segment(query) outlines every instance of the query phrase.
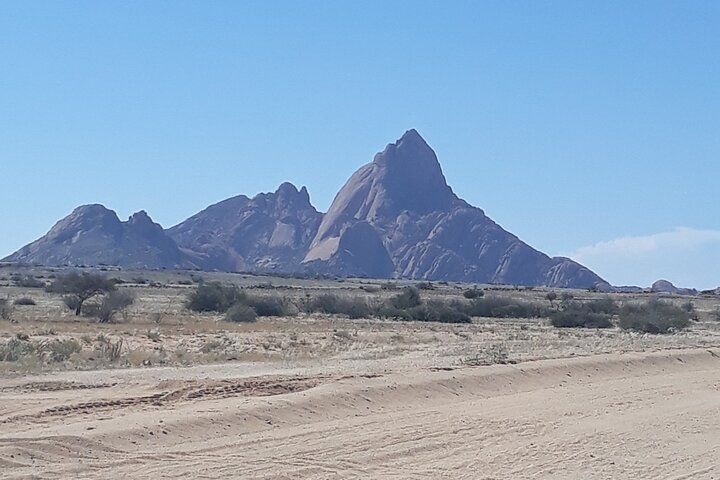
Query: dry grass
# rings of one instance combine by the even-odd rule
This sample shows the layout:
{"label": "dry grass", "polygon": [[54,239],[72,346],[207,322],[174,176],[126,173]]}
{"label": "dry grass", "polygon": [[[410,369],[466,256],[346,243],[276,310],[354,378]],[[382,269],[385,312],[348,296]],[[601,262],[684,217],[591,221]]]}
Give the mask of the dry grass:
{"label": "dry grass", "polygon": [[[0,371],[21,373],[45,370],[114,368],[159,365],[188,365],[234,361],[273,362],[385,359],[401,362],[441,366],[502,363],[533,359],[563,357],[601,353],[720,346],[720,298],[709,296],[691,298],[697,319],[688,330],[669,335],[649,335],[610,329],[557,329],[549,325],[547,319],[498,319],[476,318],[469,324],[449,324],[368,319],[350,319],[332,315],[302,314],[292,317],[263,317],[250,324],[225,322],[220,314],[190,312],[184,306],[185,297],[196,285],[188,272],[131,272],[107,271],[108,275],[128,281],[141,279],[146,283],[127,283],[123,286],[134,291],[137,300],[114,323],[100,324],[83,317],[77,317],[64,306],[61,297],[41,290],[15,286],[0,281],[0,297],[11,303],[14,299],[30,296],[37,304],[12,309],[12,320],[0,320]],[[231,281],[255,295],[281,295],[299,303],[325,292],[379,299],[397,295],[397,290],[383,288],[385,281],[352,280],[338,281],[293,279],[193,272],[208,281]],[[548,306],[546,289],[521,289],[485,286],[486,294],[506,295],[529,302]],[[433,290],[422,290],[423,298],[429,300],[465,300],[462,293],[475,285],[435,284]],[[0,268],[0,277],[9,277],[13,273],[45,278],[58,273],[46,269],[12,272]],[[601,294],[572,290],[574,301],[602,298]],[[648,295],[613,295],[620,304],[646,299]],[[2,356],[11,343],[20,355]],[[679,306],[688,301],[687,297],[667,298]]]}

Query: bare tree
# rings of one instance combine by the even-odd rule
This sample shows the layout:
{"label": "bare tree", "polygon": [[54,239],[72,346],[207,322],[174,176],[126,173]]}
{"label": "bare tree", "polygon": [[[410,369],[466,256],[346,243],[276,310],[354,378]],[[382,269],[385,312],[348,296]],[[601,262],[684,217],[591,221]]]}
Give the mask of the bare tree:
{"label": "bare tree", "polygon": [[89,299],[97,295],[103,295],[115,291],[116,288],[114,280],[109,279],[102,275],[84,272],[81,274],[76,272],[72,272],[66,275],[58,277],[52,284],[47,287],[47,292],[65,294],[67,299],[73,301],[69,302],[65,300],[68,305],[72,304],[75,309],[75,315],[80,315],[82,308],[84,302]]}

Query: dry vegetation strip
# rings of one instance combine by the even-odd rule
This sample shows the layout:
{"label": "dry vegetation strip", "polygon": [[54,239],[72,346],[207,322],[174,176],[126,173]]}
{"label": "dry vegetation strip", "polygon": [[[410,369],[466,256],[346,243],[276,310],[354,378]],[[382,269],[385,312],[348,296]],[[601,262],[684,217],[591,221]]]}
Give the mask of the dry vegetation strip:
{"label": "dry vegetation strip", "polygon": [[[717,345],[720,303],[716,295],[657,299],[646,295],[606,295],[589,292],[432,283],[375,282],[366,280],[328,280],[255,277],[246,275],[108,271],[72,276],[60,270],[52,271],[18,272],[0,279],[0,371],[21,372],[55,369],[199,364],[232,361],[309,361],[320,358],[387,358],[416,356],[439,365],[504,363],[528,359],[602,352]],[[81,302],[80,310],[66,298],[74,293],[67,280],[84,281],[102,278],[101,287]],[[113,296],[121,292],[127,300],[115,303]]]}

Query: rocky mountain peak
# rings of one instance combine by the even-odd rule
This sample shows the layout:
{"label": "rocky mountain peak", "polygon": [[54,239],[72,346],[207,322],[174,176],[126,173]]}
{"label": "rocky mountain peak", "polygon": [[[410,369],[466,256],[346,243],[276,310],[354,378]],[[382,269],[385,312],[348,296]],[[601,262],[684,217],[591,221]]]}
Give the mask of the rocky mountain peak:
{"label": "rocky mountain peak", "polygon": [[374,157],[373,163],[375,167],[372,175],[375,185],[385,191],[382,195],[385,202],[397,212],[404,210],[424,212],[445,209],[457,199],[446,181],[439,162],[435,153],[416,130],[412,129],[405,132],[402,137],[395,142],[387,145],[385,149]]}
{"label": "rocky mountain peak", "polygon": [[63,241],[69,236],[75,235],[79,232],[94,230],[100,230],[111,235],[118,234],[121,229],[121,223],[115,212],[100,204],[88,204],[77,207],[67,216],[56,223],[48,233],[48,237],[55,239],[57,241]]}
{"label": "rocky mountain peak", "polygon": [[275,200],[276,204],[286,207],[292,205],[299,206],[305,208],[311,206],[310,202],[309,193],[304,185],[299,191],[295,186],[295,185],[289,182],[283,182],[275,192]]}
{"label": "rocky mountain peak", "polygon": [[151,234],[162,235],[164,232],[162,226],[152,220],[145,210],[138,211],[129,217],[127,224],[129,228],[139,233],[148,235]]}
{"label": "rocky mountain peak", "polygon": [[152,224],[154,223],[148,214],[145,210],[140,210],[130,216],[128,220],[130,224],[136,224],[140,225],[145,224]]}

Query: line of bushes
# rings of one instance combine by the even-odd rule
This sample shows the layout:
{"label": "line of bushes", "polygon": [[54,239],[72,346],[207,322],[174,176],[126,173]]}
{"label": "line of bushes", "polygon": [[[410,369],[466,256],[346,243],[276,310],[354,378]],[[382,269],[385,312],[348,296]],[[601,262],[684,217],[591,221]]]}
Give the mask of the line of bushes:
{"label": "line of bushes", "polygon": [[679,307],[669,302],[656,299],[652,299],[644,303],[633,303],[624,305],[620,311],[618,324],[622,329],[631,330],[655,334],[669,333],[687,328],[690,324],[692,314],[685,308]]}
{"label": "line of bushes", "polygon": [[692,310],[686,306],[679,307],[670,302],[654,298],[644,302],[627,303],[621,307],[610,297],[583,302],[575,301],[563,302],[559,309],[550,314],[551,325],[562,328],[574,327],[587,328],[609,328],[615,325],[614,318],[617,318],[617,324],[621,329],[654,334],[668,333],[688,328],[692,315]]}
{"label": "line of bushes", "polygon": [[258,316],[288,316],[296,314],[298,310],[291,302],[282,297],[270,295],[265,296],[251,295],[232,285],[228,286],[217,283],[200,284],[188,297],[185,307],[190,310],[200,312],[214,312],[225,313],[227,321],[238,322],[254,322]]}
{"label": "line of bushes", "polygon": [[213,311],[226,314],[226,320],[244,322],[253,321],[259,316],[291,316],[299,312],[344,315],[350,318],[390,318],[400,320],[432,321],[451,323],[469,323],[472,316],[479,316],[501,318],[515,318],[540,317],[548,315],[548,310],[543,306],[520,300],[504,297],[476,297],[469,300],[422,300],[419,288],[407,287],[397,294],[385,299],[362,296],[347,296],[330,293],[321,294],[294,302],[286,298],[275,295],[252,295],[234,286],[212,283],[200,285],[189,296],[185,306],[191,310],[201,312]]}
{"label": "line of bushes", "polygon": [[613,326],[612,317],[618,313],[620,307],[610,297],[582,302],[580,301],[569,301],[563,302],[559,309],[550,313],[550,319],[551,325],[561,328],[570,328],[574,327],[589,328],[608,328]]}

